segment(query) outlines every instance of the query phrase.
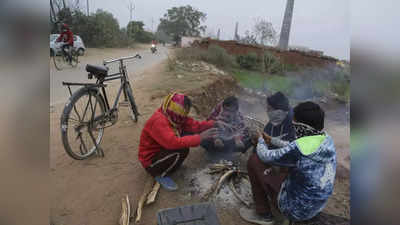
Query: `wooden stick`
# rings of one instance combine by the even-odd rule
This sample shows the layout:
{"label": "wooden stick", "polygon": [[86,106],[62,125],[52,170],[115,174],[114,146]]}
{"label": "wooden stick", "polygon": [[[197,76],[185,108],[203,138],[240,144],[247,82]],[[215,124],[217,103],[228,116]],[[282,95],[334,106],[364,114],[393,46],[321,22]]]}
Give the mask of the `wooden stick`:
{"label": "wooden stick", "polygon": [[[202,197],[203,200],[208,200],[208,199],[214,191],[218,184],[218,182],[217,182],[212,185],[212,186]],[[222,174],[218,180],[223,176]]]}
{"label": "wooden stick", "polygon": [[147,197],[146,205],[148,205],[155,202],[156,197],[158,192],[160,188],[160,184],[159,182],[155,182],[155,183],[152,190]]}
{"label": "wooden stick", "polygon": [[238,199],[248,207],[250,207],[250,203],[241,198],[240,196],[237,192],[235,188],[233,183],[233,179],[232,178],[229,184],[229,186],[231,190],[237,199]]}
{"label": "wooden stick", "polygon": [[130,207],[129,198],[127,194],[122,200],[121,203],[122,208],[121,215],[119,222],[120,225],[129,225],[130,217]]}
{"label": "wooden stick", "polygon": [[144,188],[142,195],[140,197],[137,208],[136,212],[136,216],[135,223],[139,223],[141,219],[143,207],[145,203],[146,199],[148,195],[151,191],[153,186],[154,180],[154,178],[153,177],[149,177],[146,182]]}
{"label": "wooden stick", "polygon": [[218,194],[219,190],[219,189],[224,181],[229,178],[232,174],[236,172],[235,170],[231,170],[227,172],[219,179],[219,180],[217,184],[217,186],[215,190],[214,191],[215,194]]}

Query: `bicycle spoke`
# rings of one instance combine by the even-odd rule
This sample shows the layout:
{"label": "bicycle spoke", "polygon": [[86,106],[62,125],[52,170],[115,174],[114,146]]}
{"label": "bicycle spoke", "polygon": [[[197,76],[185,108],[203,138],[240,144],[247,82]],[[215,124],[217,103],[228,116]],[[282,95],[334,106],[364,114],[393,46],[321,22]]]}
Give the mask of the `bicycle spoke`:
{"label": "bicycle spoke", "polygon": [[86,116],[87,110],[89,106],[89,102],[91,102],[91,95],[89,92],[89,100],[85,108],[84,112],[82,116],[82,120],[84,120]]}
{"label": "bicycle spoke", "polygon": [[74,104],[73,108],[75,113],[77,114],[79,121],[83,121],[82,120],[78,112],[77,111],[75,104]]}
{"label": "bicycle spoke", "polygon": [[[67,118],[73,122],[80,123],[82,122],[78,119],[74,118],[70,116],[71,117]],[[69,120],[68,122],[70,122]]]}
{"label": "bicycle spoke", "polygon": [[[89,120],[93,120],[94,118],[95,112],[93,106],[93,102],[92,104],[91,98],[89,99],[90,107],[92,111],[91,119]],[[97,101],[96,102],[97,104]]]}

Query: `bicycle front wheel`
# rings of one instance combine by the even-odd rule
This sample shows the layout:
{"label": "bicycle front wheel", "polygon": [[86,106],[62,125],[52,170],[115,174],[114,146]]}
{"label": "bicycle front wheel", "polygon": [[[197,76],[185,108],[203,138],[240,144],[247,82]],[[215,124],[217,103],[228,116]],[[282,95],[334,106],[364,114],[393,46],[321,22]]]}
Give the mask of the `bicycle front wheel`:
{"label": "bicycle front wheel", "polygon": [[65,67],[66,63],[65,59],[63,55],[64,54],[59,55],[58,56],[55,52],[53,56],[52,56],[55,67],[58,71],[60,71]]}
{"label": "bicycle front wheel", "polygon": [[104,132],[104,128],[101,124],[101,122],[96,122],[95,119],[104,116],[105,112],[105,106],[103,98],[96,89],[94,89],[83,87],[71,96],[70,101],[65,107],[61,119],[61,136],[64,147],[67,154],[74,159],[81,160],[88,158],[96,152],[96,146],[100,145]]}
{"label": "bicycle front wheel", "polygon": [[129,83],[126,83],[125,87],[125,91],[128,98],[129,105],[129,109],[130,115],[133,121],[136,122],[138,121],[139,112],[138,111],[133,95],[131,87]]}

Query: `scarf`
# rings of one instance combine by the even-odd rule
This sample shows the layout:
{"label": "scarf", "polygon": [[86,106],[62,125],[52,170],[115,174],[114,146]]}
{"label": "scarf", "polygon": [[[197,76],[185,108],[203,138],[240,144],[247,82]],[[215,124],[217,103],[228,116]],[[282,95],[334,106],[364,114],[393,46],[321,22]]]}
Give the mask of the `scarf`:
{"label": "scarf", "polygon": [[182,132],[182,127],[185,122],[187,118],[188,112],[185,110],[184,105],[184,99],[185,95],[177,93],[172,93],[165,97],[163,101],[161,108],[162,113],[167,117],[173,129],[179,138]]}
{"label": "scarf", "polygon": [[298,122],[293,122],[293,124],[295,131],[296,135],[296,139],[298,139],[307,136],[321,135],[325,135],[325,132],[323,131],[319,131],[312,127],[306,124]]}
{"label": "scarf", "polygon": [[277,109],[279,110],[275,110],[267,111],[267,113],[269,118],[269,122],[270,122],[275,126],[280,124],[284,121],[288,114],[288,112],[283,110]]}

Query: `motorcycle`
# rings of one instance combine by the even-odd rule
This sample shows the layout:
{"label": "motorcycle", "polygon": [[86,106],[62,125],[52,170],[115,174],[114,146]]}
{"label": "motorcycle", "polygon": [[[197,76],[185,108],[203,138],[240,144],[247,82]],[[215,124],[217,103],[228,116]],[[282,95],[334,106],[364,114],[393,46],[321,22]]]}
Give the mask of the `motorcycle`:
{"label": "motorcycle", "polygon": [[156,46],[153,44],[152,44],[151,48],[151,52],[154,54],[157,50]]}

